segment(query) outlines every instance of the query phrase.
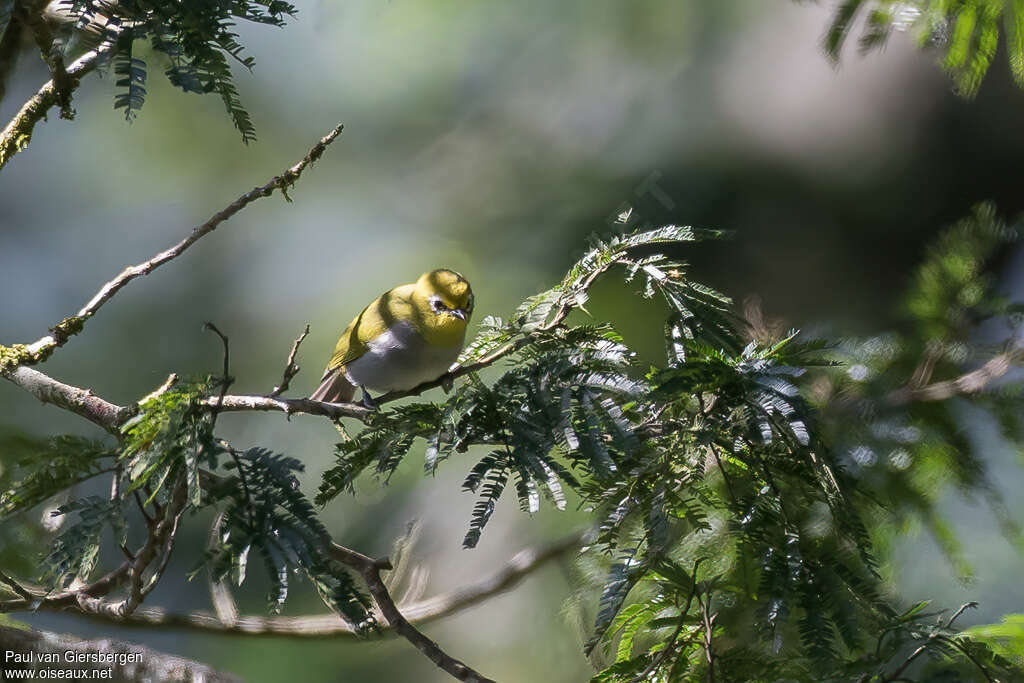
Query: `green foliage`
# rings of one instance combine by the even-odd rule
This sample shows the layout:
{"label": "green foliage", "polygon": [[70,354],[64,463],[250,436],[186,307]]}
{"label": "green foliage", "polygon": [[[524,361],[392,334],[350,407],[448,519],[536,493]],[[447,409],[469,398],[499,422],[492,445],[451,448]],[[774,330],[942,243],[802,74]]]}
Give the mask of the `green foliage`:
{"label": "green foliage", "polygon": [[246,579],[248,555],[255,548],[263,562],[271,582],[269,601],[271,609],[279,611],[287,598],[290,574],[301,572],[309,578],[326,604],[363,630],[373,625],[366,597],[360,593],[349,573],[329,556],[330,535],[317,518],[314,507],[301,492],[295,473],[303,470],[304,466],[297,460],[258,447],[236,455],[225,467],[237,474],[229,486],[219,488],[217,497],[225,503],[222,522],[216,530],[214,546],[207,555],[215,579],[220,580],[229,574],[238,586]]}
{"label": "green foliage", "polygon": [[140,403],[140,413],[122,426],[124,438],[121,454],[126,493],[149,487],[151,498],[161,491],[172,473],[184,469],[187,480],[189,500],[196,506],[201,502],[201,490],[199,484],[199,458],[204,452],[212,465],[216,449],[213,444],[213,425],[208,412],[200,404],[210,394],[216,382],[209,380],[178,383],[175,387]]}
{"label": "green foliage", "polygon": [[[671,227],[614,238],[591,249],[556,288],[527,299],[507,320],[488,318],[462,356],[463,365],[500,357],[508,366],[493,380],[472,373],[440,403],[411,403],[377,413],[361,433],[337,446],[338,464],[325,474],[316,502],[323,504],[352,485],[369,468],[386,481],[419,438],[426,443],[426,473],[460,453],[472,459],[462,488],[478,495],[463,546],[476,546],[502,495],[511,489],[525,512],[537,511],[542,496],[563,507],[567,490],[573,490],[598,519],[587,586],[600,592],[587,652],[607,666],[594,680],[704,680],[710,664],[724,680],[844,680],[887,675],[919,646],[947,669],[967,665],[1004,673],[1008,664],[977,640],[946,627],[926,628],[918,609],[902,612],[884,596],[870,528],[888,513],[881,505],[908,505],[937,529],[933,506],[939,492],[923,490],[935,466],[906,467],[909,476],[922,478],[897,493],[883,486],[851,456],[865,434],[907,442],[927,435],[935,456],[946,451],[944,465],[964,446],[955,417],[932,411],[903,427],[878,390],[862,396],[860,405],[833,401],[822,382],[856,381],[848,344],[832,345],[791,335],[772,343],[748,342],[727,298],[686,277],[686,264],[674,255],[682,244],[715,234]],[[1014,235],[984,207],[940,239],[919,272],[907,304],[916,335],[896,345],[905,358],[940,344],[962,344],[986,311],[990,319],[1014,310],[995,296],[984,264]],[[585,306],[592,283],[615,266],[643,297],[660,296],[667,310],[665,364],[645,370],[635,366],[633,354],[609,324],[567,325],[568,312]],[[967,490],[988,490],[982,469],[961,464],[957,482]],[[955,372],[953,359],[932,370]],[[868,634],[886,634],[882,642],[870,643]]]}
{"label": "green foliage", "polygon": [[[33,560],[45,535],[38,516],[32,515],[31,511],[23,509],[18,511],[9,511],[0,518],[0,568],[23,575],[30,575],[37,571],[38,564]],[[44,447],[45,441],[17,433],[0,433],[0,489],[2,498],[5,502],[8,496],[26,476],[26,468],[20,463],[31,463],[34,452]]]}
{"label": "green foliage", "polygon": [[3,448],[23,453],[17,460],[11,459],[9,465],[16,475],[0,494],[0,519],[5,519],[18,512],[27,510],[43,502],[55,494],[100,474],[112,471],[112,463],[118,454],[102,443],[76,436],[65,435],[43,441],[22,437],[19,443],[7,442]]}
{"label": "green foliage", "polygon": [[[961,377],[967,367],[979,365],[990,357],[1015,353],[1019,326],[1018,307],[999,294],[986,266],[1016,239],[1016,231],[998,220],[990,206],[980,206],[968,217],[940,235],[916,273],[901,307],[906,317],[903,331],[860,340],[846,340],[828,354],[841,364],[814,377],[814,402],[818,405],[821,437],[841,453],[851,469],[885,507],[872,515],[878,544],[914,522],[923,522],[960,574],[968,577],[972,571],[947,520],[940,518],[936,506],[951,486],[986,502],[1011,540],[1020,543],[1020,531],[986,472],[984,449],[963,426],[966,409],[989,413],[1003,440],[1019,451],[1024,448],[1024,428],[1018,402],[1024,387],[1019,380],[1002,379],[978,393],[979,385],[957,400],[910,400],[912,390]],[[983,323],[987,334],[979,338],[978,327]]]}
{"label": "green foliage", "polygon": [[[542,493],[560,507],[565,505],[562,487],[581,488],[572,470],[598,478],[614,476],[616,453],[635,451],[641,444],[633,431],[643,412],[638,401],[647,388],[632,365],[632,354],[608,325],[566,328],[560,324],[568,312],[585,304],[593,281],[613,266],[625,267],[627,281],[640,280],[645,298],[660,294],[673,306],[677,329],[686,338],[724,340],[735,346],[725,296],[684,279],[686,264],[655,250],[717,236],[714,232],[671,226],[658,230],[621,237],[595,244],[557,287],[524,301],[507,323],[493,317],[485,321],[481,335],[468,346],[460,362],[468,364],[505,349],[512,367],[490,386],[474,375],[457,389],[443,406],[420,404],[399,408],[375,417],[369,428],[352,440],[338,445],[339,464],[326,473],[316,502],[323,504],[351,485],[355,477],[374,461],[379,475],[393,472],[418,436],[427,440],[427,467],[431,472],[439,461],[479,443],[492,448],[469,472],[462,487],[480,494],[463,545],[474,547],[510,479],[522,509],[537,511]],[[698,316],[712,321],[707,336],[694,324]]]}
{"label": "green foliage", "polygon": [[[714,233],[672,226],[597,242],[556,287],[525,300],[506,320],[490,317],[462,355],[463,377],[440,402],[412,401],[371,414],[361,432],[337,445],[335,465],[325,473],[314,503],[325,505],[369,471],[385,484],[420,440],[425,444],[424,471],[430,476],[446,461],[465,460],[464,490],[477,496],[462,545],[478,545],[503,495],[510,491],[527,514],[538,510],[542,500],[563,509],[571,492],[593,514],[594,529],[581,565],[582,610],[590,612],[586,650],[600,670],[594,680],[891,680],[917,674],[931,680],[968,680],[979,674],[1020,681],[1015,622],[968,632],[956,631],[953,616],[926,613],[924,602],[906,609],[887,596],[879,573],[889,539],[911,521],[927,524],[962,574],[969,572],[950,526],[935,510],[947,484],[986,498],[1011,536],[1018,536],[960,419],[965,406],[996,416],[1006,439],[1022,447],[1018,383],[1008,381],[992,391],[987,375],[968,391],[955,381],[967,364],[995,356],[1015,363],[1018,308],[998,295],[988,267],[1017,234],[983,206],[941,236],[916,274],[902,308],[905,328],[885,336],[830,344],[789,333],[782,339],[749,341],[726,296],[690,280],[679,250]],[[364,631],[374,625],[368,600],[331,550],[331,538],[296,479],[300,461],[259,447],[240,452],[215,436],[215,400],[226,378],[175,383],[142,402],[115,449],[74,437],[20,442],[18,458],[4,457],[0,506],[12,518],[98,474],[116,470],[116,485],[109,497],[85,496],[58,509],[69,521],[43,562],[47,579],[56,590],[94,574],[103,542],[125,543],[130,504],[162,510],[184,499],[184,508],[217,512],[204,562],[216,580],[244,584],[255,556],[269,578],[269,608],[281,610],[298,575],[307,578],[328,606]],[[608,321],[577,323],[597,278],[617,276],[640,297],[660,299],[664,312],[665,360],[645,368]],[[986,322],[986,344],[977,342],[978,324]],[[1007,335],[992,349],[995,328]]]}
{"label": "green foliage", "polygon": [[859,45],[862,52],[882,48],[887,42],[893,30],[913,30],[920,44],[934,47],[943,51],[942,66],[949,72],[961,93],[970,97],[976,93],[999,47],[1001,27],[1004,35],[1003,45],[1008,55],[1012,73],[1018,84],[1024,85],[1024,4],[1016,1],[990,0],[843,0],[838,6],[824,40],[824,47],[829,56],[837,60],[844,44],[859,19],[864,19]]}
{"label": "green foliage", "polygon": [[[271,582],[271,607],[278,611],[287,597],[292,574],[305,574],[327,605],[364,630],[373,626],[366,596],[361,594],[347,570],[329,556],[330,538],[310,501],[301,492],[295,474],[304,468],[297,460],[256,448],[240,454],[213,436],[214,420],[207,403],[223,380],[181,381],[139,403],[139,413],[123,426],[121,442],[115,448],[73,435],[44,440],[13,436],[2,441],[0,477],[0,536],[5,567],[16,566],[7,559],[7,549],[24,548],[29,528],[23,517],[46,499],[66,495],[79,484],[100,474],[113,473],[117,483],[110,497],[87,496],[59,506],[52,515],[63,529],[52,541],[42,563],[42,580],[60,591],[75,581],[87,582],[98,567],[101,547],[108,542],[125,548],[131,521],[127,508],[134,505],[166,509],[183,481],[186,507],[219,509],[218,531],[206,558],[218,580],[230,572],[238,585],[245,581],[248,555],[254,549],[263,562]],[[21,530],[8,546],[6,541],[16,519]],[[228,478],[215,473],[220,468],[232,473]]]}
{"label": "green foliage", "polygon": [[289,3],[275,0],[251,2],[246,1],[208,0],[184,3],[155,2],[148,0],[121,0],[115,4],[96,0],[62,0],[61,12],[70,19],[59,39],[66,54],[79,46],[72,33],[76,30],[99,35],[95,41],[108,41],[114,45],[112,55],[118,87],[123,89],[115,98],[115,107],[125,109],[126,118],[132,119],[142,106],[145,96],[146,62],[136,54],[136,41],[148,41],[151,50],[166,59],[165,75],[172,84],[186,92],[218,94],[244,142],[255,140],[255,130],[249,115],[240,102],[228,58],[251,71],[254,59],[245,55],[234,29],[237,20],[283,27],[286,18],[294,15],[297,9]]}
{"label": "green foliage", "polygon": [[[169,496],[167,483],[182,475],[187,485],[189,502],[194,508],[215,507],[223,512],[214,545],[205,556],[218,580],[230,572],[239,586],[246,580],[249,552],[255,548],[266,569],[271,583],[269,602],[272,609],[279,611],[288,596],[291,573],[301,573],[308,577],[327,605],[363,629],[372,625],[366,598],[359,593],[349,573],[328,555],[329,535],[317,518],[312,504],[301,492],[294,473],[304,469],[299,461],[255,447],[240,454],[213,437],[214,422],[205,404],[223,380],[182,382],[140,404],[140,413],[122,427],[124,437],[120,456],[124,473],[124,496],[143,488],[151,499]],[[230,478],[217,480],[216,486],[204,485],[220,467],[235,474]]]}
{"label": "green foliage", "polygon": [[[0,487],[0,546],[5,566],[28,565],[21,568],[38,574],[38,564],[31,563],[30,541],[39,541],[42,531],[39,525],[28,521],[38,505],[98,475],[111,472],[118,453],[104,444],[77,436],[64,435],[45,440],[12,435],[0,441]],[[43,577],[56,580],[62,588],[75,578],[88,576],[95,565],[103,532],[107,526],[123,530],[123,523],[119,518],[119,510],[97,497],[60,506],[50,514],[55,518],[65,515],[77,517],[78,521],[57,537],[43,563]]]}
{"label": "green foliage", "polygon": [[75,580],[87,581],[96,566],[101,545],[107,528],[111,528],[117,548],[124,545],[127,538],[127,526],[120,500],[109,500],[94,495],[58,507],[53,516],[76,516],[75,521],[66,523],[66,528],[55,539],[49,552],[43,560],[43,582],[55,581],[58,587],[65,589]]}
{"label": "green foliage", "polygon": [[967,635],[985,643],[997,654],[1011,661],[1018,667],[1024,667],[1024,614],[1009,614],[1004,616],[1001,622],[997,624],[981,625],[972,627],[965,630]]}
{"label": "green foliage", "polygon": [[983,204],[975,208],[972,215],[943,232],[928,250],[925,260],[918,269],[906,300],[907,312],[915,322],[915,330],[925,344],[937,342],[942,343],[963,339],[982,320],[1020,311],[995,293],[988,268],[989,262],[1017,240],[1018,232],[998,219],[993,206]]}
{"label": "green foliage", "polygon": [[120,77],[116,82],[116,86],[125,90],[115,97],[115,108],[124,108],[126,120],[130,121],[137,115],[143,104],[146,93],[145,84],[147,75],[145,61],[133,56],[132,47],[130,44],[116,57],[114,70],[116,75]]}

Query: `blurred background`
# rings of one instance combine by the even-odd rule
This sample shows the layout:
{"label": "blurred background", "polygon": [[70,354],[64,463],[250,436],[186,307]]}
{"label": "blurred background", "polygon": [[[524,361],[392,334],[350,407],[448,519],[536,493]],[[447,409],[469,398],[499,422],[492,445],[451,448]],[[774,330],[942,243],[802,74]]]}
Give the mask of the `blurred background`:
{"label": "blurred background", "polygon": [[[170,374],[219,372],[221,345],[201,324],[210,319],[231,337],[235,393],[265,393],[278,382],[291,341],[309,323],[292,394],[311,392],[343,326],[373,296],[430,268],[448,266],[465,273],[477,293],[477,317],[506,314],[523,298],[555,283],[584,248],[587,235],[612,233],[616,214],[631,206],[639,223],[677,223],[730,230],[732,241],[694,249],[692,275],[737,298],[760,295],[765,316],[837,336],[876,333],[898,325],[899,294],[932,235],[985,199],[1009,217],[1024,209],[1024,94],[1013,85],[1000,55],[975,101],[959,100],[931,56],[898,33],[882,55],[847,54],[835,69],[818,48],[834,7],[754,0],[575,0],[504,3],[349,0],[343,3],[297,2],[301,12],[286,29],[238,26],[257,68],[236,81],[261,139],[244,147],[216,98],[181,94],[164,81],[160,60],[150,61],[147,104],[131,126],[113,109],[114,75],[90,76],[75,98],[76,121],[49,120],[0,177],[0,343],[31,341],[78,308],[125,265],[147,259],[242,193],[289,166],[340,120],[346,132],[291,192],[294,204],[275,197],[251,206],[168,267],[130,285],[45,367],[48,373],[123,404],[140,398]],[[528,517],[504,499],[476,550],[459,548],[475,498],[458,490],[470,462],[452,459],[431,479],[412,457],[386,487],[368,477],[356,495],[330,503],[323,516],[339,540],[368,553],[386,553],[411,519],[421,520],[415,556],[429,572],[428,596],[488,574],[521,548],[559,536],[583,523],[583,512],[549,510]],[[18,617],[40,628],[133,640],[238,673],[250,681],[310,680],[447,680],[405,641],[248,639],[171,630],[119,629],[57,614]],[[555,562],[508,594],[424,628],[453,654],[500,680],[577,681],[590,676],[580,632],[565,607],[571,572]],[[974,562],[975,582],[962,584],[925,534],[907,538],[896,551],[893,586],[909,600],[929,597],[946,607],[974,598],[982,604],[963,624],[995,621],[1003,612],[1024,612],[1023,559],[1002,536],[987,511],[951,493],[947,507]],[[339,437],[324,419],[270,415],[224,415],[218,427],[237,446],[263,445],[301,458],[308,465],[302,485],[312,495]],[[36,403],[11,384],[0,382],[0,430],[100,435],[84,421]],[[171,571],[151,601],[180,611],[208,607],[204,580],[184,581],[210,520],[191,521]],[[590,311],[613,320],[652,363],[661,349],[659,309],[598,291]],[[1017,457],[992,444],[990,466],[1017,520],[1024,519]],[[48,75],[34,55],[25,54],[0,111],[5,122]],[[239,597],[244,611],[261,613],[265,595],[257,577]],[[1024,296],[1024,264],[1017,258],[1005,270],[1006,291]],[[323,609],[308,590],[289,601],[285,614]],[[968,426],[984,440],[985,424]]]}

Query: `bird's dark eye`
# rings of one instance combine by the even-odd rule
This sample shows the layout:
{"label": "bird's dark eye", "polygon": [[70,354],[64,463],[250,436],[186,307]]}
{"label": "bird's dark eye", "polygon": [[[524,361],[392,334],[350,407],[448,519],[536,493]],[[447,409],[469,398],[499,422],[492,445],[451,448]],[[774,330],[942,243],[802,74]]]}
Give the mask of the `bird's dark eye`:
{"label": "bird's dark eye", "polygon": [[448,307],[439,299],[434,298],[430,301],[433,312],[438,313],[447,310]]}

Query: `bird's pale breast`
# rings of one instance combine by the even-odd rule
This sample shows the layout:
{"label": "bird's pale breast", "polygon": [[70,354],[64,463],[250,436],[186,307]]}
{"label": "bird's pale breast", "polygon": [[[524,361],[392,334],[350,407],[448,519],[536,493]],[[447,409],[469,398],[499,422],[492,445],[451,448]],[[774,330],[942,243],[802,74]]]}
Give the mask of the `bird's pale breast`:
{"label": "bird's pale breast", "polygon": [[375,392],[402,391],[410,389],[424,382],[433,380],[445,373],[457,358],[463,345],[464,336],[453,346],[430,346],[419,333],[408,323],[400,321],[395,323],[386,331],[369,342],[365,353],[345,365],[345,373],[350,382],[357,386],[364,386]]}

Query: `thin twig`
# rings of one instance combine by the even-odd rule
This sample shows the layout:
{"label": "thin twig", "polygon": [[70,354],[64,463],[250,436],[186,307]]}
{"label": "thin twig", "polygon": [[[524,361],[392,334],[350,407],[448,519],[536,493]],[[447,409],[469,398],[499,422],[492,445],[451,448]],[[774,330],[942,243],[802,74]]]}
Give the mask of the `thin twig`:
{"label": "thin twig", "polygon": [[[182,473],[172,493],[171,498],[164,510],[163,517],[150,532],[144,545],[136,554],[130,574],[130,588],[129,595],[114,607],[122,615],[131,614],[149,594],[165,568],[170,555],[180,519],[188,505],[188,486],[186,477]],[[163,557],[148,585],[143,582],[143,576],[148,566],[163,550]]]}
{"label": "thin twig", "polygon": [[160,387],[155,390],[138,401],[138,404],[143,404],[151,400],[158,398],[171,389],[178,380],[178,375],[175,373],[171,373]]}
{"label": "thin twig", "polygon": [[639,683],[639,681],[646,680],[650,674],[656,671],[670,655],[675,644],[685,624],[685,618],[688,613],[697,592],[697,578],[699,567],[705,558],[701,557],[695,561],[692,572],[692,582],[685,606],[680,612],[677,626],[662,650],[645,670],[632,679],[629,683]]}
{"label": "thin twig", "polygon": [[[882,683],[890,683],[900,679],[903,673],[912,663],[915,659],[928,649],[932,642],[943,637],[942,633],[937,629],[930,634],[923,644],[916,648],[893,673],[881,679]],[[949,629],[957,618],[967,609],[977,607],[977,602],[972,601],[963,604],[944,624],[939,623],[940,629]],[[979,666],[988,678],[988,675],[984,668]]]}
{"label": "thin twig", "polygon": [[714,670],[714,656],[712,646],[712,640],[714,625],[717,614],[710,614],[711,598],[710,592],[705,593],[697,595],[697,600],[701,607],[705,638],[704,645],[708,667],[708,683],[714,683],[715,679]]}
{"label": "thin twig", "polygon": [[330,549],[331,556],[337,561],[359,572],[378,608],[392,629],[411,643],[440,668],[459,680],[481,683],[493,683],[492,679],[487,678],[467,665],[444,652],[437,643],[426,636],[412,625],[396,606],[380,574],[381,570],[388,570],[392,568],[390,562],[386,559],[376,560],[358,552],[337,544],[331,544]]}
{"label": "thin twig", "polygon": [[269,395],[271,397],[277,397],[289,388],[291,379],[293,379],[301,369],[295,362],[297,353],[301,344],[310,332],[310,325],[306,324],[304,330],[294,341],[286,362],[282,377],[281,383],[274,388]]}
{"label": "thin twig", "polygon": [[[160,521],[148,528],[146,540],[137,553],[125,552],[130,558],[118,568],[98,581],[81,588],[52,596],[48,594],[42,596],[38,607],[55,608],[77,607],[80,611],[120,619],[130,616],[144,600],[165,568],[181,516],[188,505],[188,488],[186,478],[183,474],[176,484],[169,503],[162,508]],[[129,592],[125,598],[116,602],[112,602],[104,598],[127,577],[129,584]],[[165,554],[147,586],[143,579],[144,573],[161,552],[162,546]],[[4,611],[4,606],[0,603],[0,611]]]}
{"label": "thin twig", "polygon": [[149,595],[156,586],[166,570],[172,555],[180,521],[188,506],[183,504],[175,513],[171,519],[171,523],[170,527],[165,534],[166,540],[160,561],[146,585],[143,589],[142,596],[144,598]]}
{"label": "thin twig", "polygon": [[1016,349],[993,357],[976,370],[964,374],[954,379],[937,382],[924,386],[916,387],[909,384],[888,394],[885,400],[892,405],[899,406],[914,402],[929,402],[945,400],[961,394],[972,394],[982,390],[992,381],[1006,374],[1013,366],[1021,361],[1024,351]]}
{"label": "thin twig", "polygon": [[975,601],[970,601],[965,603],[950,617],[945,626],[947,629],[951,627],[954,621],[960,616],[968,609],[972,608],[976,608],[979,604]]}
{"label": "thin twig", "polygon": [[[215,570],[211,563],[207,563],[207,569],[210,598],[218,621],[225,626],[234,626],[238,623],[239,617],[238,608],[230,589],[225,580],[215,578]],[[209,551],[216,548],[220,540],[221,532],[226,515],[226,511],[221,509],[211,526],[207,543]]]}
{"label": "thin twig", "polygon": [[937,364],[944,354],[945,349],[941,343],[932,343],[926,351],[924,357],[915,369],[907,383],[907,387],[912,390],[917,390],[927,385],[930,381]]}
{"label": "thin twig", "polygon": [[234,378],[230,374],[230,359],[229,340],[227,336],[223,333],[211,322],[208,321],[204,323],[204,329],[214,332],[221,339],[223,350],[223,369],[222,378],[220,384],[220,392],[211,410],[211,431],[215,424],[225,396],[229,387],[234,382]]}
{"label": "thin twig", "polygon": [[75,116],[71,106],[72,92],[75,86],[70,79],[64,63],[63,52],[60,46],[55,46],[54,35],[47,23],[43,18],[41,10],[46,1],[32,3],[38,7],[25,7],[23,3],[15,3],[15,7],[24,25],[28,26],[39,49],[42,58],[49,68],[56,95],[56,103],[60,108],[60,118],[71,119]]}

